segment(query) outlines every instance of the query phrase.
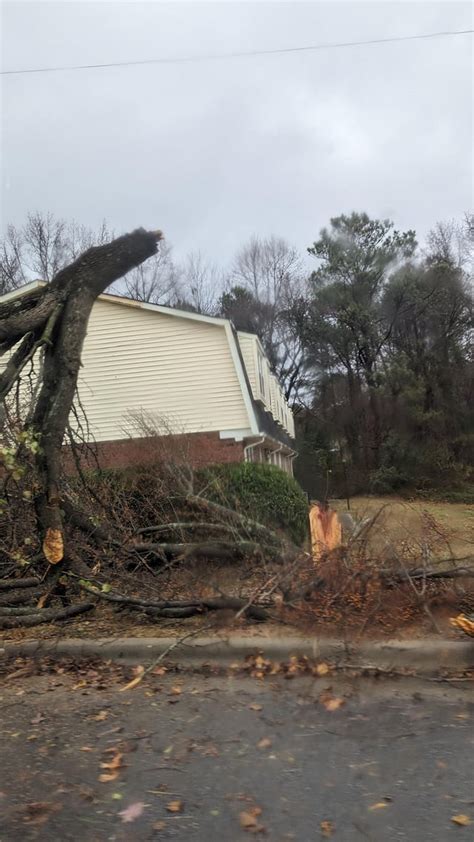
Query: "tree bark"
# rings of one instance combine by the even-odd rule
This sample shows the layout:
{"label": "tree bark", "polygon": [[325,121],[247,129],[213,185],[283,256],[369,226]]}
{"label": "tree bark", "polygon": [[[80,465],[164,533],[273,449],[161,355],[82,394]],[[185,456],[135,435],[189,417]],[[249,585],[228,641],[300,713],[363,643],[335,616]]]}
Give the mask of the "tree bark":
{"label": "tree bark", "polygon": [[[56,563],[63,558],[65,541],[61,505],[61,449],[75,393],[84,339],[91,310],[95,300],[110,284],[154,254],[162,234],[139,229],[104,245],[91,248],[69,266],[59,272],[49,285],[0,306],[0,350],[6,350],[28,333],[48,330],[41,385],[32,417],[31,428],[40,445],[35,458],[39,479],[39,490],[35,498],[35,507],[44,554],[50,562]],[[16,365],[20,366],[30,349],[26,339],[14,356]],[[10,365],[4,388],[10,384],[12,369]]]}
{"label": "tree bark", "polygon": [[37,613],[13,617],[4,617],[0,616],[0,628],[32,627],[36,625],[68,619],[91,610],[95,607],[95,604],[90,602],[75,605],[60,609],[37,609]]}

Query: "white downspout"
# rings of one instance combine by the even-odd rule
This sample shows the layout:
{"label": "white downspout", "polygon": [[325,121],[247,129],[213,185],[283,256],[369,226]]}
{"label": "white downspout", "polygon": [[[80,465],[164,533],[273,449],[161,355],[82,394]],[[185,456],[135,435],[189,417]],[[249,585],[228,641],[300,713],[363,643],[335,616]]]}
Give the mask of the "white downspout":
{"label": "white downspout", "polygon": [[245,462],[249,461],[248,457],[248,453],[253,449],[264,443],[265,439],[265,436],[262,436],[261,439],[248,445],[244,447],[244,460]]}
{"label": "white downspout", "polygon": [[274,450],[272,450],[269,454],[270,457],[275,454],[280,452],[283,448],[284,446],[282,443],[279,447]]}

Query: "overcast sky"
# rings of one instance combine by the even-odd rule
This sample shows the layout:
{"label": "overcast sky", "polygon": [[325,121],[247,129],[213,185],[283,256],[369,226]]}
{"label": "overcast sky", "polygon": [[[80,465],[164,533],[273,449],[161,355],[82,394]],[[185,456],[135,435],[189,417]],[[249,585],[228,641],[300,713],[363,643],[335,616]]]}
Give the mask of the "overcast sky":
{"label": "overcast sky", "polygon": [[[95,228],[104,217],[118,233],[139,226],[163,228],[179,256],[196,249],[224,264],[251,234],[281,234],[303,251],[332,216],[355,209],[393,219],[399,228],[415,228],[422,237],[437,219],[460,216],[472,206],[473,181],[472,84],[472,35],[333,50],[183,64],[172,64],[2,77],[2,161],[1,224],[21,223],[29,209],[47,210]],[[297,46],[473,28],[470,3],[354,2],[248,2],[244,3],[37,2],[2,3],[3,69],[172,57]]]}

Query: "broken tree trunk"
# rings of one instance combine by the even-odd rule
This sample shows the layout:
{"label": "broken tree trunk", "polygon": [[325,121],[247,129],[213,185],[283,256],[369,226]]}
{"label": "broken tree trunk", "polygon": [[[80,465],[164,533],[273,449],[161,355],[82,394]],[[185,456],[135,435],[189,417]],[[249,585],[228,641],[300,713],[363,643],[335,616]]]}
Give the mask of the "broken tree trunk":
{"label": "broken tree trunk", "polygon": [[30,431],[40,442],[35,457],[39,481],[39,487],[35,497],[35,507],[44,555],[51,564],[63,560],[65,540],[61,507],[61,450],[76,389],[83,344],[92,307],[96,298],[112,283],[155,253],[162,234],[158,231],[149,232],[139,229],[107,244],[89,249],[72,264],[59,272],[51,283],[24,296],[0,305],[0,353],[4,353],[16,344],[21,343],[0,379],[0,395],[5,396],[15,383],[20,372],[35,345],[43,344],[45,349],[40,388],[32,416]]}

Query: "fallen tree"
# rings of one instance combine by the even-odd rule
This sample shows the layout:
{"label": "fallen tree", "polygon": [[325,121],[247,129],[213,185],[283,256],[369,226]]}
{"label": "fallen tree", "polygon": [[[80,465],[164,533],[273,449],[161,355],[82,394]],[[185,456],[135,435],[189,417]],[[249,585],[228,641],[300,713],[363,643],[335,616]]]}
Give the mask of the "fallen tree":
{"label": "fallen tree", "polygon": [[[366,554],[367,526],[355,536],[361,550],[352,557],[353,546],[335,554],[340,567],[319,565],[316,574],[312,558],[273,528],[238,510],[206,498],[204,491],[196,493],[189,465],[167,466],[179,486],[165,506],[143,522],[139,503],[120,509],[88,484],[76,446],[72,447],[80,484],[65,479],[61,466],[62,449],[75,396],[83,343],[93,302],[106,287],[155,252],[162,233],[137,230],[106,245],[94,247],[61,272],[49,284],[0,305],[0,354],[11,352],[0,378],[3,424],[8,423],[12,395],[17,401],[22,377],[39,353],[42,358],[27,414],[9,432],[10,444],[3,447],[2,504],[8,507],[0,547],[0,628],[7,629],[69,620],[104,604],[145,616],[150,622],[193,617],[219,611],[261,622],[275,615],[280,608],[302,603],[316,593],[325,595],[321,606],[327,613],[342,596],[348,606],[363,606],[369,590],[374,612],[382,601],[372,587],[413,589],[415,603],[420,598],[416,588],[474,576],[471,557],[447,562],[440,567],[395,564],[388,570]],[[216,584],[208,594],[188,593],[181,599],[161,598],[163,582],[170,571],[198,569],[203,560],[216,570],[226,564],[250,577],[256,567],[261,573],[260,581],[248,584],[246,595],[227,594]],[[155,599],[149,596],[145,573],[153,578]]]}
{"label": "fallen tree", "polygon": [[[110,517],[94,492],[95,510],[81,504],[81,495],[72,493],[62,473],[62,450],[76,392],[84,339],[94,301],[109,285],[156,253],[162,232],[139,229],[104,245],[92,247],[48,283],[0,304],[0,355],[10,353],[0,377],[1,420],[5,430],[11,416],[11,401],[18,398],[23,375],[40,355],[27,413],[9,429],[9,446],[3,445],[3,493],[9,505],[18,507],[11,519],[10,538],[17,534],[16,522],[29,514],[29,500],[33,504],[35,539],[28,535],[29,552],[10,546],[5,539],[5,575],[0,580],[0,627],[6,628],[62,620],[92,609],[97,602],[45,607],[56,595],[63,601],[66,582],[63,573],[74,572],[87,579],[100,552],[100,561],[111,572],[114,563],[130,560],[157,567],[201,559],[222,563],[258,558],[282,563],[291,550],[272,529],[224,506],[211,502],[194,493],[188,477],[182,487],[183,508],[199,518],[151,525],[141,529],[125,530],[119,518]],[[159,603],[116,598],[116,602],[133,605],[152,617],[188,616],[205,611],[233,609],[255,619],[264,619],[265,610],[226,595],[214,599]],[[72,451],[80,477],[84,481],[75,444]],[[106,599],[103,593],[93,590],[97,599]],[[14,559],[19,558],[21,566],[15,570]],[[77,578],[71,596],[77,591]],[[40,576],[30,576],[36,569]]]}

